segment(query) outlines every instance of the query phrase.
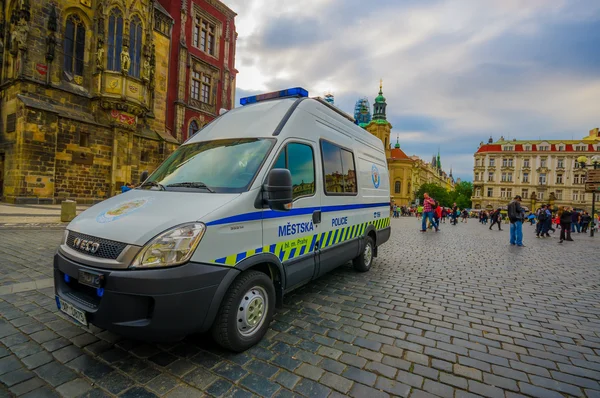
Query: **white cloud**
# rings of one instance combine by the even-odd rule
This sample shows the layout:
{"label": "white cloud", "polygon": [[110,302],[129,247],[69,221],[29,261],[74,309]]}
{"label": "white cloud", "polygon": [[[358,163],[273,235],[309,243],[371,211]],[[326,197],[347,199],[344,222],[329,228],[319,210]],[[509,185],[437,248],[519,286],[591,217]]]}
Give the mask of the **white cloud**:
{"label": "white cloud", "polygon": [[[384,91],[388,104],[388,118],[394,126],[392,143],[399,132],[403,151],[424,151],[417,154],[428,160],[432,151],[416,145],[433,137],[443,145],[441,158],[456,156],[454,167],[469,179],[472,172],[472,155],[480,141],[501,134],[534,139],[538,137],[565,134],[584,137],[589,129],[598,125],[598,94],[600,90],[599,58],[595,68],[583,71],[576,62],[589,49],[577,47],[587,35],[571,31],[581,24],[598,22],[600,18],[600,2],[593,0],[513,0],[492,1],[468,0],[377,1],[374,5],[356,0],[224,0],[238,15],[236,23],[239,35],[237,52],[238,88],[245,91],[269,91],[299,85],[319,96],[330,90],[336,95],[336,102],[350,113],[357,97],[366,95],[372,99],[376,95],[379,79],[384,78]],[[434,130],[401,123],[412,115],[421,115],[436,121]],[[562,33],[546,40],[556,29],[564,29]],[[578,34],[582,37],[565,42],[571,34]],[[589,32],[599,38],[599,28]],[[584,61],[593,64],[594,58],[589,56]]]}

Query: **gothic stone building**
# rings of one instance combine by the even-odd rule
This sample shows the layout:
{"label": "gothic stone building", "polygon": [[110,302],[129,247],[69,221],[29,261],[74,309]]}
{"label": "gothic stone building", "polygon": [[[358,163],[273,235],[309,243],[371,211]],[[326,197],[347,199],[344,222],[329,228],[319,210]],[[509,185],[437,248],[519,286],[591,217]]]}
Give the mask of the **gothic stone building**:
{"label": "gothic stone building", "polygon": [[165,120],[169,77],[172,19],[164,8],[151,0],[0,0],[3,12],[0,22],[0,77],[0,195],[6,201],[14,203],[56,203],[68,197],[87,204],[116,194],[125,182],[138,182],[143,170],[153,171],[168,154],[176,148],[178,141],[168,133]]}

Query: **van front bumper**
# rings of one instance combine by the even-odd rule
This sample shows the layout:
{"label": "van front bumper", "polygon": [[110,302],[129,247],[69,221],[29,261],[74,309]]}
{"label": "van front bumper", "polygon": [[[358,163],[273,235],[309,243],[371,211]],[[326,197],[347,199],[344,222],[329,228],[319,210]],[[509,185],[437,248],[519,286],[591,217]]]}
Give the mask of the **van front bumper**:
{"label": "van front bumper", "polygon": [[[89,267],[78,263],[58,253],[54,257],[54,278],[56,295],[86,312],[87,321],[98,327],[135,339],[154,341],[167,341],[179,339],[189,334],[208,330],[213,322],[222,298],[230,283],[240,273],[236,269],[197,263],[188,263],[179,267],[144,270],[109,270]],[[79,270],[102,276],[103,280],[101,290],[79,283]]]}

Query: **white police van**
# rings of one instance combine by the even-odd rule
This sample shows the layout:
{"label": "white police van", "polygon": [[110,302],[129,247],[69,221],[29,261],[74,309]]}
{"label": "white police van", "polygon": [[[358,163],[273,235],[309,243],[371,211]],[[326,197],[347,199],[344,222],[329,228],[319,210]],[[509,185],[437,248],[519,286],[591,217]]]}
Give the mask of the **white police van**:
{"label": "white police van", "polygon": [[243,106],[225,113],[184,143],[138,188],[107,200],[85,211],[69,224],[54,260],[54,274],[57,306],[64,312],[82,324],[92,324],[132,338],[157,341],[177,339],[191,333],[210,330],[218,344],[235,351],[242,351],[257,343],[267,331],[276,305],[280,305],[284,294],[350,261],[358,271],[369,271],[378,247],[389,239],[389,185],[385,152],[381,141],[353,123],[353,119],[320,98],[309,98],[305,89],[297,88],[241,99]]}

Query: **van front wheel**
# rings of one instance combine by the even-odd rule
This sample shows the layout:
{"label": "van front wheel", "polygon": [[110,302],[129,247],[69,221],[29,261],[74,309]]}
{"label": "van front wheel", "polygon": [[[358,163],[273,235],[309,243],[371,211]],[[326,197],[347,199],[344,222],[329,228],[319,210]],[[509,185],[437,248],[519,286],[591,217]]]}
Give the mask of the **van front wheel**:
{"label": "van front wheel", "polygon": [[374,244],[373,240],[370,236],[366,236],[365,239],[363,251],[360,255],[353,260],[353,265],[356,270],[360,272],[367,272],[370,268],[373,260],[374,254]]}
{"label": "van front wheel", "polygon": [[273,316],[275,305],[275,289],[271,280],[266,274],[256,271],[246,271],[239,275],[229,288],[222,302],[212,328],[213,338],[224,348],[237,352],[243,351],[258,343],[266,333]]}

